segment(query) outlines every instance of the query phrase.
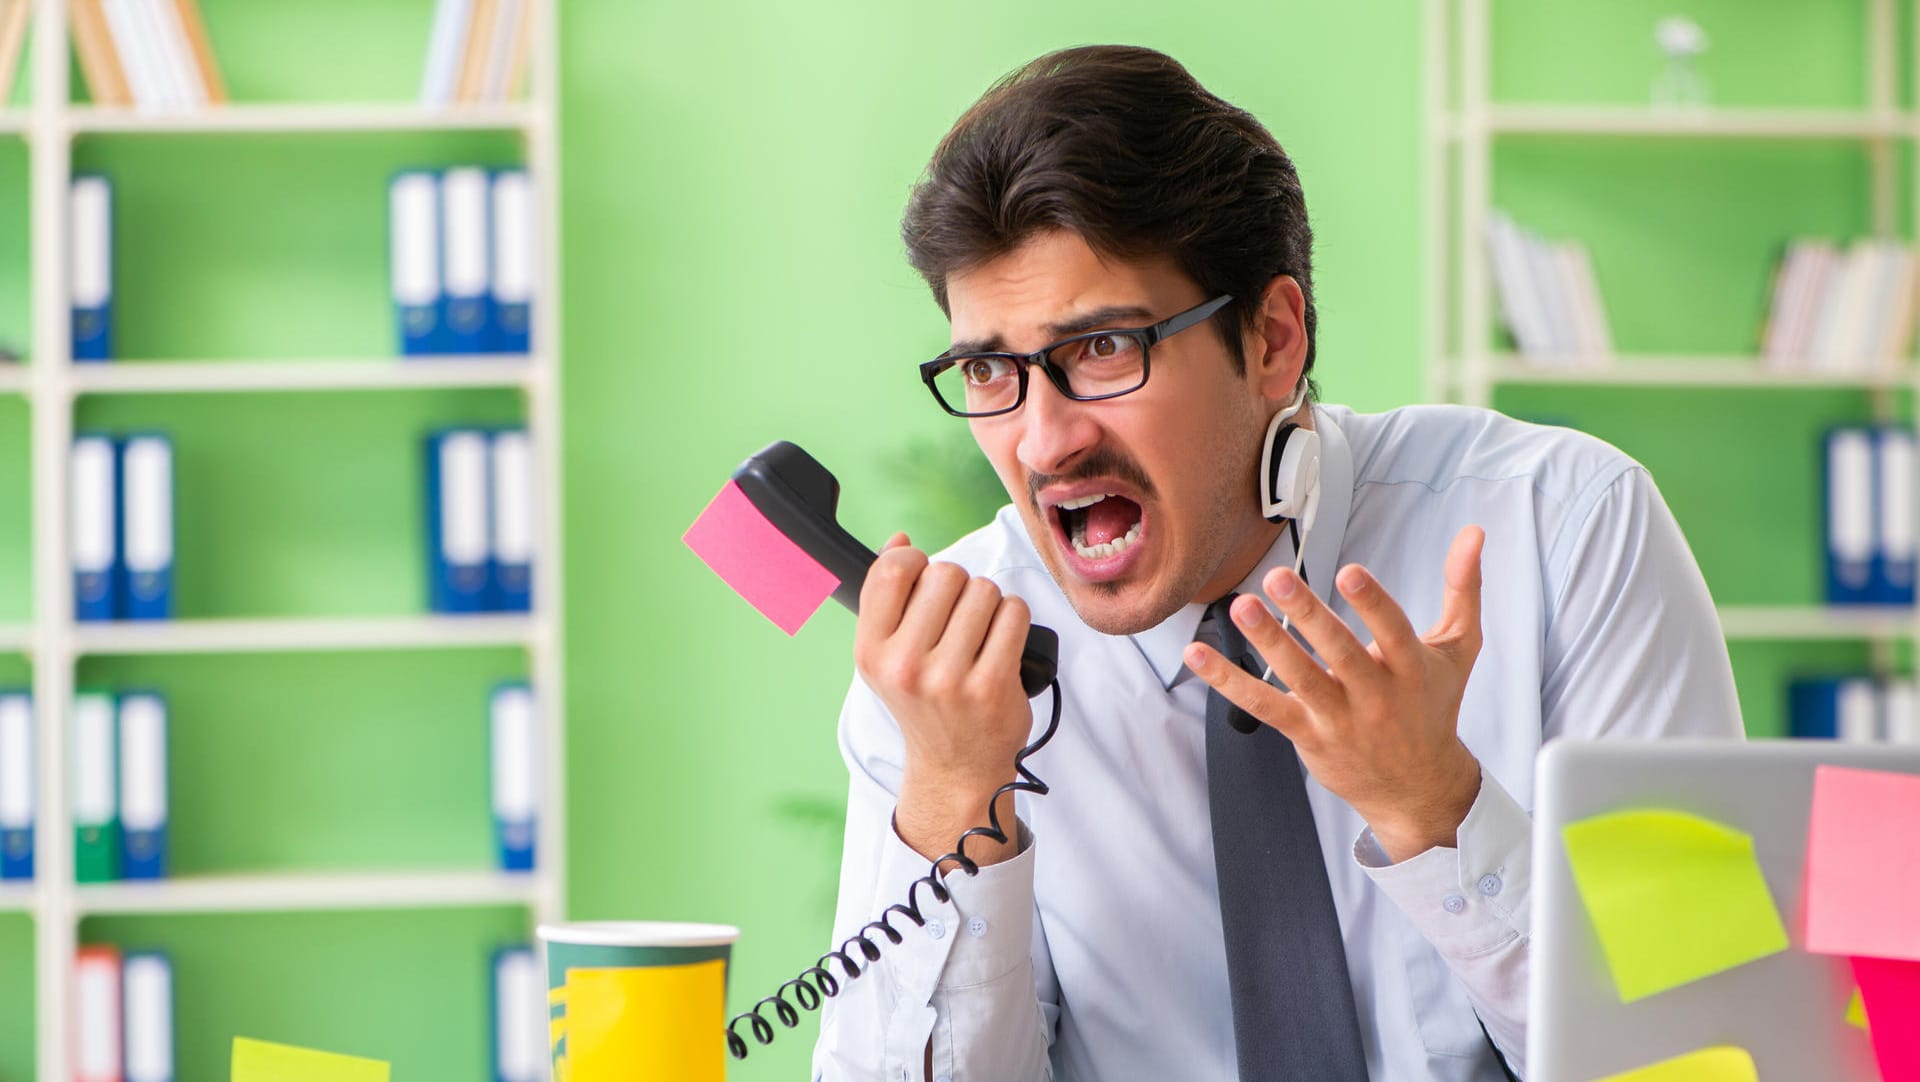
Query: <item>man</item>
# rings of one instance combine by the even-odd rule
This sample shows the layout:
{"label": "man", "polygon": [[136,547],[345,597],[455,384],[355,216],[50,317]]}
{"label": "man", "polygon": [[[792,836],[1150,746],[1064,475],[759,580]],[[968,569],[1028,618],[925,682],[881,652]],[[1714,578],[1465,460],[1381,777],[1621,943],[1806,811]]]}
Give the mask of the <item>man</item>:
{"label": "man", "polygon": [[[904,216],[908,253],[951,320],[953,348],[922,369],[941,406],[965,417],[1012,503],[934,562],[896,536],[866,581],[841,736],[852,780],[835,942],[882,916],[987,810],[1052,708],[1047,694],[1029,703],[1015,673],[1029,620],[1059,631],[1061,722],[1051,743],[1027,762],[1052,792],[999,799],[1008,843],[968,842],[977,876],[943,866],[950,899],[916,891],[921,926],[894,914],[902,943],[868,932],[881,954],[829,1004],[814,1062],[820,1079],[1488,1080],[1524,1074],[1532,758],[1553,738],[1740,734],[1731,673],[1708,592],[1676,526],[1645,471],[1596,439],[1458,407],[1416,407],[1370,416],[1311,402],[1315,340],[1308,222],[1294,166],[1257,120],[1206,92],[1173,60],[1141,48],[1081,48],[1043,57],[994,86],[941,143]],[[1270,443],[1317,440],[1319,468],[1283,478]]]}

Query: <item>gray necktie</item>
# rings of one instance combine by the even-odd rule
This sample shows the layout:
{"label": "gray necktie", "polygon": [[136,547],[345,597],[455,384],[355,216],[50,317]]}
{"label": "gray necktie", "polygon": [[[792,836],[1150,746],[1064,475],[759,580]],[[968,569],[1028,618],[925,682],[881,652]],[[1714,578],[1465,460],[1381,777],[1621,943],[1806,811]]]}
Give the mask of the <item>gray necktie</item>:
{"label": "gray necktie", "polygon": [[[1241,1082],[1366,1082],[1367,1071],[1352,990],[1332,894],[1299,759],[1289,739],[1209,689],[1206,740],[1211,818]],[[1200,633],[1245,669],[1252,654],[1226,611],[1233,594],[1210,605]]]}

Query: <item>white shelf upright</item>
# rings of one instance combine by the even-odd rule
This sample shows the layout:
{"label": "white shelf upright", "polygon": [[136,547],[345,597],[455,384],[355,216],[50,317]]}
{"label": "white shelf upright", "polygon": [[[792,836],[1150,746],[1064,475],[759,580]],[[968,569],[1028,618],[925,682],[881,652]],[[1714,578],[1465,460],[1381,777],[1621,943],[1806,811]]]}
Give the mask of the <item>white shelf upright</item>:
{"label": "white shelf upright", "polygon": [[[24,395],[31,415],[33,623],[0,627],[0,648],[31,655],[37,732],[36,881],[0,889],[0,911],[28,911],[35,924],[37,1082],[70,1082],[74,956],[81,919],[87,915],[522,906],[533,923],[565,919],[563,576],[561,543],[561,393],[557,0],[535,0],[528,100],[511,104],[430,109],[412,103],[372,104],[231,105],[190,111],[151,112],[70,104],[68,0],[34,0],[31,103],[25,110],[0,111],[0,135],[24,137],[29,155],[31,343],[27,365],[0,369],[0,394]],[[89,395],[395,392],[478,387],[522,392],[538,473],[534,611],[523,616],[413,617],[379,619],[185,620],[146,624],[74,622],[68,538],[68,458],[77,399]],[[462,131],[516,132],[536,191],[538,245],[532,357],[327,359],[296,361],[130,361],[76,367],[70,357],[68,197],[75,139]],[[483,869],[412,868],[369,872],[188,877],[154,883],[74,884],[66,746],[77,662],[98,655],[500,648],[524,648],[545,734],[537,870],[523,874]],[[474,738],[484,739],[484,719],[477,718]]]}
{"label": "white shelf upright", "polygon": [[[1491,0],[1428,0],[1427,205],[1438,220],[1429,224],[1428,240],[1441,253],[1428,260],[1427,386],[1433,397],[1489,407],[1500,386],[1562,384],[1658,388],[1851,389],[1869,392],[1876,421],[1892,419],[1896,392],[1920,392],[1920,369],[1909,356],[1899,370],[1862,372],[1769,370],[1757,356],[1633,356],[1561,359],[1542,364],[1495,351],[1495,296],[1484,238],[1492,204],[1493,148],[1496,140],[1535,137],[1630,139],[1757,139],[1858,142],[1867,150],[1871,220],[1876,233],[1891,235],[1899,218],[1898,147],[1920,147],[1920,113],[1899,107],[1895,0],[1867,0],[1863,109],[1667,108],[1494,102],[1492,95]],[[1885,668],[1894,641],[1920,638],[1920,609],[1848,610],[1817,606],[1722,606],[1722,625],[1729,639],[1853,639],[1871,644],[1876,668]],[[1915,220],[1920,220],[1920,168],[1907,197]],[[1915,55],[1920,56],[1920,19],[1912,16]],[[1920,102],[1920,65],[1916,65],[1914,99]]]}

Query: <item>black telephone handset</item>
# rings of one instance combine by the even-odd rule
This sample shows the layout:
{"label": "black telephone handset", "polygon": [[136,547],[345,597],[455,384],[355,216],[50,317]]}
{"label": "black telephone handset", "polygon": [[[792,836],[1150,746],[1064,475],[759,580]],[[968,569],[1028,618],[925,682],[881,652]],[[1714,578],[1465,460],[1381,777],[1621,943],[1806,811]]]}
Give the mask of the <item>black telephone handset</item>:
{"label": "black telephone handset", "polygon": [[[1010,838],[998,819],[1000,796],[1021,792],[1045,795],[1050,787],[1026,768],[1025,759],[1046,745],[1058,728],[1062,705],[1057,673],[1058,635],[1050,628],[1032,625],[1019,667],[1022,685],[1030,699],[1049,687],[1053,691],[1049,722],[1039,737],[1016,754],[1013,764],[1017,779],[1000,787],[987,802],[988,824],[964,832],[951,852],[933,861],[929,873],[908,886],[906,903],[896,903],[747,1012],[730,1019],[725,1036],[730,1054],[744,1060],[750,1048],[737,1027],[745,1022],[757,1044],[770,1044],[775,1034],[773,1023],[760,1013],[770,1008],[781,1025],[791,1029],[799,1024],[801,1010],[816,1011],[826,998],[838,994],[842,980],[853,980],[882,955],[874,934],[897,946],[904,937],[889,921],[896,913],[920,927],[926,923],[919,906],[922,889],[942,904],[951,897],[941,881],[943,867],[954,867],[969,875],[978,873],[978,864],[964,854],[967,840],[980,835],[1004,846]],[[832,596],[857,614],[861,584],[877,556],[838,524],[836,515],[839,487],[835,477],[803,449],[782,440],[749,457],[733,474],[733,481],[752,504],[776,528],[840,581]],[[828,967],[837,962],[843,975],[836,977]]]}
{"label": "black telephone handset", "polygon": [[[836,518],[839,487],[836,477],[809,454],[792,442],[778,441],[747,459],[733,474],[733,481],[772,524],[841,582],[831,596],[855,614],[866,573],[878,556],[839,525]],[[1050,685],[1057,671],[1058,636],[1051,628],[1031,625],[1021,661],[1021,685],[1030,699]]]}

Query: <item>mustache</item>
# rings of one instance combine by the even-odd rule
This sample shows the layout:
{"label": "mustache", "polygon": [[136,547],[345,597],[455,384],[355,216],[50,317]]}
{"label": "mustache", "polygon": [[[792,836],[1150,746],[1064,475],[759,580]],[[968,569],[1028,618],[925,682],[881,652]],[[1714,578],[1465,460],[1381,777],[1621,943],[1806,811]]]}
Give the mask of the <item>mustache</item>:
{"label": "mustache", "polygon": [[1152,497],[1157,494],[1154,486],[1141,467],[1133,460],[1111,449],[1100,449],[1088,456],[1067,472],[1045,475],[1029,473],[1027,479],[1030,502],[1037,510],[1039,491],[1046,486],[1107,477],[1116,478],[1133,487],[1144,497]]}

